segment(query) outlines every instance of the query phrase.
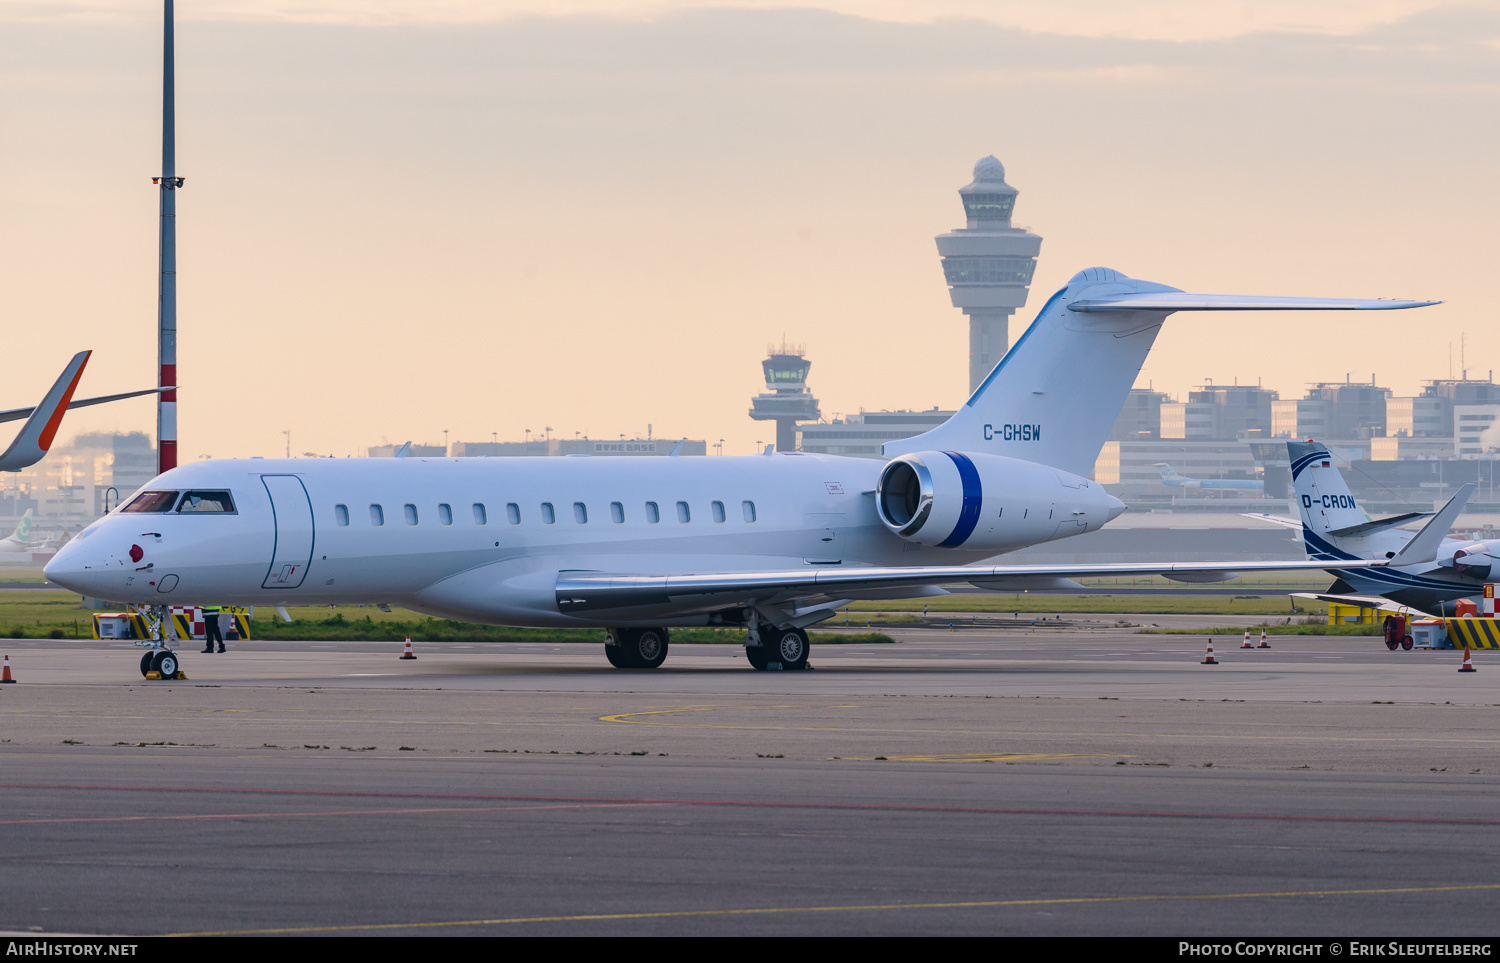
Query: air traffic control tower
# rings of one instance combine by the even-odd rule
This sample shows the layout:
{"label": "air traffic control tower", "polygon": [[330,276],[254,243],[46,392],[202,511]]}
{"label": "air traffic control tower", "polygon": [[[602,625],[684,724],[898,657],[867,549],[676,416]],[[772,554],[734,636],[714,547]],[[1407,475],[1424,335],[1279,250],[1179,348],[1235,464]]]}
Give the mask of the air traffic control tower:
{"label": "air traffic control tower", "polygon": [[805,358],[804,347],[784,344],[777,346],[773,345],[768,348],[768,358],[762,362],[764,371],[766,392],[753,397],[749,416],[755,420],[774,420],[776,424],[776,451],[786,452],[797,451],[796,425],[800,421],[816,421],[821,417],[818,402],[805,384],[811,363]]}
{"label": "air traffic control tower", "polygon": [[959,191],[967,219],[966,227],[935,237],[953,304],[970,317],[969,386],[972,393],[1009,348],[1008,322],[1015,310],[1025,305],[1042,237],[1010,225],[1017,190],[1005,183],[1004,167],[993,155],[976,162],[973,181]]}

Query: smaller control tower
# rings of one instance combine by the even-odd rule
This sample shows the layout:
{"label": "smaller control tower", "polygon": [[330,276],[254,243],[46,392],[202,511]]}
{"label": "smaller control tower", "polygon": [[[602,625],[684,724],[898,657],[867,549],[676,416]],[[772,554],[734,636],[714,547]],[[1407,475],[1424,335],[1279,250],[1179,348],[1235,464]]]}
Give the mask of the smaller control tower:
{"label": "smaller control tower", "polygon": [[749,416],[756,420],[772,420],[776,422],[776,447],[778,451],[792,451],[796,449],[796,426],[799,421],[816,421],[821,417],[818,402],[805,385],[811,362],[806,360],[804,346],[783,344],[768,346],[768,358],[762,362],[765,378],[766,392],[753,397]]}
{"label": "smaller control tower", "polygon": [[974,181],[959,190],[967,218],[966,227],[935,237],[953,303],[970,318],[969,387],[973,392],[1003,356],[1009,346],[1008,321],[1015,310],[1025,305],[1043,238],[1011,225],[1011,217],[1018,190],[1006,183],[1004,167],[993,155],[978,160],[973,169]]}

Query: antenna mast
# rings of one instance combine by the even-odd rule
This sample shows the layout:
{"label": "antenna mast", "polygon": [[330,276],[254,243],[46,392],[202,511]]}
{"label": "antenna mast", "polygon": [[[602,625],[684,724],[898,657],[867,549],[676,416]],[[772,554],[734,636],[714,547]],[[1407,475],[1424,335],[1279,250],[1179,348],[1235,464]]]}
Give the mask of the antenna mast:
{"label": "antenna mast", "polygon": [[159,260],[159,386],[157,424],[159,474],[175,467],[178,463],[177,418],[176,336],[177,332],[175,202],[176,190],[182,187],[184,179],[175,175],[175,117],[173,0],[164,0],[163,114],[162,137],[162,173],[152,181],[159,186],[160,199]]}

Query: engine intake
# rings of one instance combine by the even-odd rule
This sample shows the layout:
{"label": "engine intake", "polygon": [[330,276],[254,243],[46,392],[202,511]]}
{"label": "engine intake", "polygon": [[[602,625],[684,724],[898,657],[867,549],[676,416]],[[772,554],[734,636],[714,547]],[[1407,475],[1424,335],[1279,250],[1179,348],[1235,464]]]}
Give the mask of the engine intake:
{"label": "engine intake", "polygon": [[1043,465],[995,455],[953,452],[918,452],[894,458],[882,471],[876,494],[877,509],[882,522],[900,537],[927,546],[1001,551],[1097,529],[1124,510],[1124,505],[1090,480]]}

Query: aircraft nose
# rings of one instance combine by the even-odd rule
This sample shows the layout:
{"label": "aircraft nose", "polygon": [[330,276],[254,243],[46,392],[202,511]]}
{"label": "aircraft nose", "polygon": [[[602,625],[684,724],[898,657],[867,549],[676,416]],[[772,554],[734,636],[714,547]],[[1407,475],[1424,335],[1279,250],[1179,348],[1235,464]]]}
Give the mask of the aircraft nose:
{"label": "aircraft nose", "polygon": [[1108,514],[1108,520],[1111,521],[1115,519],[1127,509],[1127,505],[1119,499],[1111,495],[1106,495],[1106,502]]}
{"label": "aircraft nose", "polygon": [[44,566],[43,574],[48,581],[83,595],[89,595],[90,584],[97,576],[97,565],[91,567],[87,564],[90,553],[75,539],[62,547],[52,559]]}

